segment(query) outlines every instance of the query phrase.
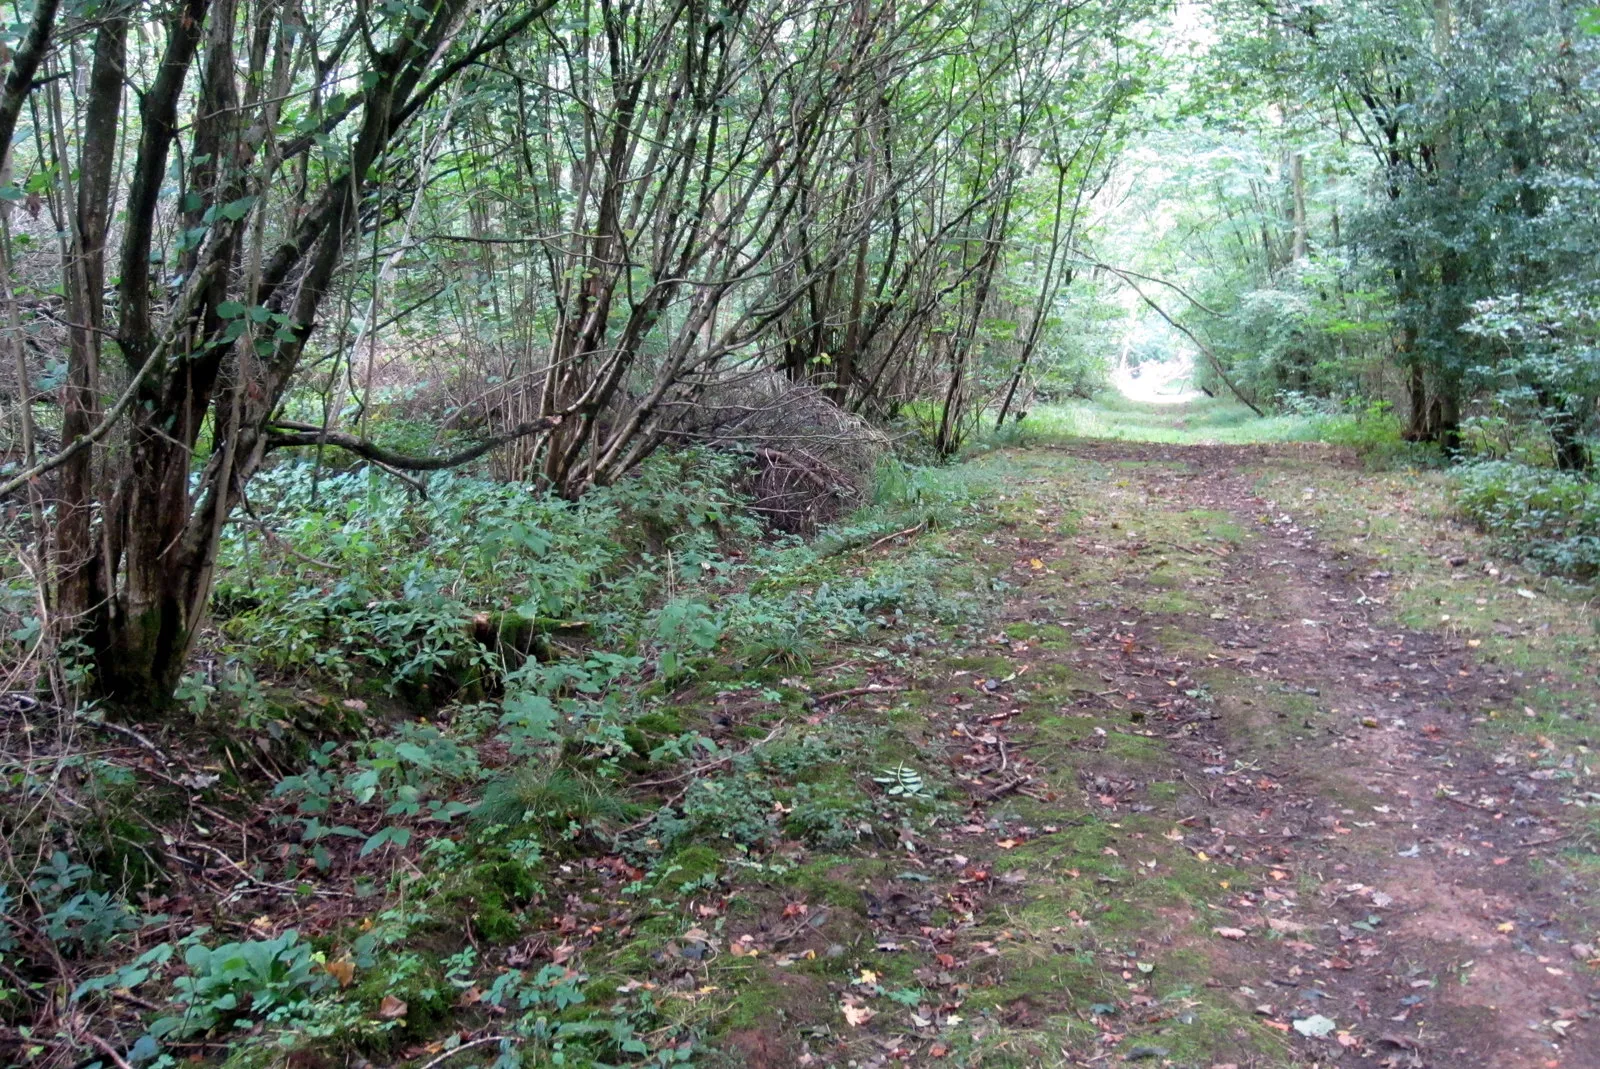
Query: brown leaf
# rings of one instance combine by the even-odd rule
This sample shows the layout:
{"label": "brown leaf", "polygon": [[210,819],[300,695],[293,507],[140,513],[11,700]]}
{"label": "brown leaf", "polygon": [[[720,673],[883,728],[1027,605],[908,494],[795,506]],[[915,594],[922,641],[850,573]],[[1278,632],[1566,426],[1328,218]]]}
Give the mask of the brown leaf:
{"label": "brown leaf", "polygon": [[391,994],[384,996],[380,1003],[379,1010],[379,1017],[385,1020],[394,1020],[404,1017],[409,1007],[406,1002]]}
{"label": "brown leaf", "polygon": [[348,987],[353,981],[355,970],[355,964],[347,959],[337,961],[329,961],[324,964],[325,971],[335,979],[341,988]]}
{"label": "brown leaf", "polygon": [[1213,933],[1223,938],[1233,940],[1240,940],[1246,938],[1248,933],[1243,929],[1228,927],[1217,927],[1212,929]]}

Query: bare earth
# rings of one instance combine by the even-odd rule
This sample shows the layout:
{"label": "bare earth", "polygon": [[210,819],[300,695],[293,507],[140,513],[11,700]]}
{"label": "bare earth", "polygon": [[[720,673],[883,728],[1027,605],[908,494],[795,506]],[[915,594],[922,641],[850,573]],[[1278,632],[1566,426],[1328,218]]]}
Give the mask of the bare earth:
{"label": "bare earth", "polygon": [[[1038,477],[1020,480],[1013,522],[972,550],[993,564],[1007,585],[996,626],[968,658],[869,674],[868,683],[907,688],[974,807],[967,826],[906,848],[929,880],[838,870],[839,882],[860,884],[871,941],[861,967],[911,954],[910,979],[944,993],[944,1004],[908,1015],[871,998],[871,981],[823,985],[785,973],[785,956],[840,949],[841,921],[779,939],[792,925],[769,916],[746,926],[747,945],[772,947],[771,980],[792,997],[788,1022],[738,1032],[732,1046],[749,1065],[983,1064],[987,1065],[1360,1066],[1513,1069],[1600,1067],[1595,830],[1590,726],[1597,715],[1593,618],[1581,601],[1501,569],[1473,535],[1392,505],[1397,476],[1375,477],[1321,447],[1189,446],[1088,442],[1012,456]],[[841,1028],[838,1010],[879,1006],[875,1019]],[[830,1027],[803,1028],[795,1019],[827,1016]]]}

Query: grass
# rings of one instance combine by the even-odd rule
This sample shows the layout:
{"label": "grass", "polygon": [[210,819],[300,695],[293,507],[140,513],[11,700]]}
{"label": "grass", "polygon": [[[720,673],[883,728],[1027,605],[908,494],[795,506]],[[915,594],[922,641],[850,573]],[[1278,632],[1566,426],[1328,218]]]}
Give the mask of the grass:
{"label": "grass", "polygon": [[[1213,932],[1243,910],[1237,896],[1267,887],[1245,829],[1239,856],[1222,856],[1190,820],[1202,788],[1227,782],[1122,693],[1153,672],[1194,709],[1215,709],[1225,755],[1287,760],[1337,720],[1330,695],[1281,687],[1266,668],[1249,669],[1216,621],[1246,621],[1272,607],[1233,580],[1228,558],[1259,543],[1258,517],[1170,501],[1189,464],[1177,451],[1120,449],[1148,460],[1095,460],[1093,451],[1015,448],[1081,435],[1176,444],[1311,442],[1320,424],[1302,417],[1259,418],[1231,401],[1155,406],[1111,398],[1040,409],[959,466],[885,472],[876,506],[752,578],[745,593],[764,597],[757,637],[779,629],[778,597],[794,594],[797,613],[826,591],[864,591],[885,604],[848,634],[821,618],[802,660],[757,663],[739,644],[708,652],[696,675],[641,691],[635,716],[559,760],[496,779],[478,821],[534,828],[544,860],[506,834],[475,855],[440,834],[434,845],[459,874],[440,877],[426,945],[405,951],[420,971],[401,990],[418,1009],[436,1003],[440,1019],[414,1023],[407,1043],[484,1022],[453,1011],[439,979],[458,946],[440,934],[450,925],[482,935],[484,984],[526,943],[573,954],[591,1010],[567,1010],[569,1024],[628,1019],[666,1055],[692,1039],[706,1066],[769,1065],[807,1050],[821,1067],[881,1060],[884,1037],[914,1033],[949,1050],[949,1065],[1067,1066],[1098,1044],[1112,1066],[1148,1047],[1177,1065],[1306,1065],[1238,992],[1260,962]],[[1399,623],[1471,636],[1488,662],[1528,680],[1529,705],[1483,716],[1492,743],[1539,744],[1542,763],[1589,758],[1578,684],[1600,650],[1588,593],[1489,570],[1484,541],[1450,525],[1442,475],[1358,473],[1314,449],[1240,452],[1263,497],[1309,521],[1331,552],[1390,573],[1385,595]],[[1008,757],[1034,777],[1028,789],[975,807],[964,781],[986,756],[974,744],[989,722],[1010,733]],[[1303,773],[1301,787],[1353,810],[1372,804],[1332,770]],[[912,797],[890,797],[880,776],[904,764],[927,784]],[[1600,859],[1575,837],[1561,864],[1593,881]],[[397,972],[363,971],[368,1018]],[[807,697],[869,684],[885,692],[813,706]],[[643,818],[655,804],[667,814],[637,836],[600,834]],[[870,1007],[879,1023],[866,1030],[845,1022],[842,1005]],[[691,747],[682,757],[644,758],[668,743]],[[1302,871],[1301,901],[1313,903],[1319,884]],[[909,543],[890,538],[921,520],[926,529]],[[657,787],[649,796],[627,787],[639,775]],[[793,1040],[781,1051],[740,1045]]]}
{"label": "grass", "polygon": [[1041,444],[1074,437],[1143,441],[1173,444],[1245,444],[1318,440],[1317,424],[1309,418],[1293,414],[1262,417],[1236,401],[1208,398],[1194,402],[1166,405],[1133,402],[1109,390],[1088,401],[1072,401],[1034,407],[1019,428],[1020,444]]}

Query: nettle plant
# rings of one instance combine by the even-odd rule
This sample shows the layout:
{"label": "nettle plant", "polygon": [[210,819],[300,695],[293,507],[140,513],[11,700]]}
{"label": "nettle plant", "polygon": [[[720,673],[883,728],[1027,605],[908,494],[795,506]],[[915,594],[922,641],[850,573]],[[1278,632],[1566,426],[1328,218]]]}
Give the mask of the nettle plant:
{"label": "nettle plant", "polygon": [[229,642],[263,652],[273,669],[311,671],[347,688],[374,677],[390,692],[426,686],[443,672],[459,678],[497,679],[506,667],[470,622],[486,613],[514,632],[577,621],[590,633],[627,632],[664,589],[698,581],[725,541],[760,536],[760,526],[731,491],[733,458],[707,452],[654,457],[634,476],[571,501],[519,485],[456,472],[432,476],[425,499],[376,469],[329,473],[306,463],[283,464],[260,475],[252,488],[261,521],[275,532],[265,543],[253,524],[234,525],[225,534],[216,603]]}

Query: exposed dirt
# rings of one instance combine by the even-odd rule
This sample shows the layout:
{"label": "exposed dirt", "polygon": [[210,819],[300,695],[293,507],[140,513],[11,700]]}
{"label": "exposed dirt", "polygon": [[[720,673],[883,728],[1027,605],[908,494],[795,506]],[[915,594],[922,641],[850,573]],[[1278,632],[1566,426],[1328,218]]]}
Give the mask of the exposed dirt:
{"label": "exposed dirt", "polygon": [[[1243,669],[1248,676],[1314,694],[1331,715],[1323,730],[1274,762],[1284,807],[1320,813],[1321,833],[1279,835],[1327,877],[1318,903],[1303,903],[1298,917],[1321,952],[1355,940],[1342,920],[1375,910],[1385,918],[1372,955],[1354,954],[1350,969],[1318,970],[1316,982],[1296,986],[1330,993],[1316,1008],[1343,1023],[1381,1029],[1373,1058],[1385,1058],[1383,1036],[1407,1039],[1412,1061],[1461,1066],[1544,1066],[1565,1051],[1564,1065],[1600,1065],[1600,1037],[1586,1037],[1576,1023],[1551,1032],[1549,1021],[1587,1017],[1598,988],[1571,960],[1573,895],[1556,878],[1535,878],[1528,862],[1575,833],[1552,802],[1552,792],[1524,769],[1498,764],[1473,743],[1473,718],[1516,701],[1518,688],[1475,660],[1466,642],[1400,629],[1390,622],[1381,603],[1386,576],[1369,563],[1331,555],[1279,505],[1259,498],[1245,474],[1252,448],[1183,449],[1181,469],[1146,469],[1137,475],[1153,496],[1178,507],[1226,510],[1259,534],[1226,559],[1223,582],[1229,621],[1206,620],[1203,628],[1222,648],[1276,653]],[[1251,757],[1250,731],[1225,720],[1215,722],[1229,756]],[[1121,457],[1175,460],[1173,449],[1122,448]],[[1378,798],[1361,813],[1330,798],[1363,792]],[[1256,830],[1271,835],[1273,825],[1263,817]],[[1471,982],[1439,982],[1455,974]]]}
{"label": "exposed dirt", "polygon": [[[1518,715],[1529,679],[1479,658],[1470,639],[1399,627],[1389,604],[1389,575],[1379,563],[1331,549],[1297,515],[1296,502],[1266,501],[1256,489],[1262,463],[1307,456],[1302,447],[1187,447],[1086,441],[1061,451],[1096,466],[1098,485],[1076,488],[1077,526],[1042,508],[1033,523],[990,541],[1011,586],[992,645],[1011,667],[1004,676],[948,670],[930,687],[930,725],[948,738],[952,767],[974,797],[972,823],[921,852],[957,877],[900,893],[899,907],[867,891],[873,930],[941,956],[916,978],[960,995],[996,987],[989,1040],[1004,1064],[1318,1065],[1507,1069],[1600,1066],[1600,990],[1594,969],[1595,896],[1557,856],[1590,835],[1537,752],[1496,752],[1481,727],[1490,713]],[[1081,875],[1050,868],[1048,843],[1088,815],[1117,832],[1102,851],[1147,880],[1220,864],[1223,877],[1142,915],[1112,938],[1073,937],[1092,917],[1030,933],[1011,922]],[[1202,1062],[1167,1057],[1187,1015],[1141,976],[1179,950],[1201,958],[1205,992],[1189,1002],[1230,1007],[1243,1019],[1200,1042]],[[895,1031],[879,1020],[852,1049],[858,1064],[937,1063],[947,1052],[933,1031]],[[1019,993],[1016,982],[1075,954],[1090,955],[1117,990],[1117,1004],[1088,1008],[1069,980]],[[1039,846],[1014,882],[995,876],[1023,843]],[[1070,628],[1068,643],[1012,639],[1029,626]],[[1039,679],[1078,681],[1049,695],[1057,709],[1038,709]],[[1099,877],[1096,899],[1125,894],[1122,874]],[[1047,729],[1049,714],[1086,725],[1073,739]],[[952,916],[942,927],[928,916],[935,903]],[[800,1064],[837,1064],[822,1050]],[[1156,780],[1182,782],[1157,796]],[[1207,524],[1233,533],[1202,536]],[[1181,579],[1157,581],[1164,566]]]}

